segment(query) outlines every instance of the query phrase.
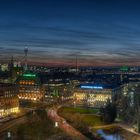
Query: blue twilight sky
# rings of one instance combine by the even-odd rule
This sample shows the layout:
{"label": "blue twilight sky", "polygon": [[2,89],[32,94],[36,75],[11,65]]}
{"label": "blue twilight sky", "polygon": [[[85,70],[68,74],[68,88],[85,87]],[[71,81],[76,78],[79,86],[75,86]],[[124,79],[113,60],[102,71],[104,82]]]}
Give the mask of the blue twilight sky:
{"label": "blue twilight sky", "polygon": [[107,66],[112,65],[140,65],[140,0],[0,0],[0,58],[2,61],[6,59],[10,59],[12,55],[17,59],[22,59],[24,47],[27,46],[29,49],[29,54],[28,58],[30,62],[63,65],[61,64],[75,64],[75,58],[77,54],[78,60],[79,65],[92,65],[90,66],[105,65]]}

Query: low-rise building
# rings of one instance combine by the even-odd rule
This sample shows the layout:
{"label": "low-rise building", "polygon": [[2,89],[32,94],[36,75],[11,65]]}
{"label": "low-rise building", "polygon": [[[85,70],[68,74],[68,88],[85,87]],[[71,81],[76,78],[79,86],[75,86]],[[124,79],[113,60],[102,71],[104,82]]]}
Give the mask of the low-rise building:
{"label": "low-rise building", "polygon": [[17,95],[18,91],[17,90],[17,86],[14,84],[9,84],[1,83],[0,86],[0,118],[3,117],[10,115],[14,113],[20,112],[19,111],[19,100]]}
{"label": "low-rise building", "polygon": [[75,88],[73,96],[74,102],[74,104],[79,105],[91,107],[98,107],[96,108],[104,107],[106,104],[108,100],[113,101],[113,99],[114,95],[118,93],[119,91],[120,93],[120,88],[119,86],[115,86],[111,85],[112,86],[106,85],[99,85],[91,84],[87,83],[89,84],[84,84],[80,85]]}
{"label": "low-rise building", "polygon": [[62,101],[72,99],[73,95],[72,97],[72,87],[69,81],[70,80],[55,79],[54,80],[50,80],[47,84],[44,84],[46,90],[45,97],[45,101],[50,102],[54,101],[55,97],[57,97],[59,101]]}

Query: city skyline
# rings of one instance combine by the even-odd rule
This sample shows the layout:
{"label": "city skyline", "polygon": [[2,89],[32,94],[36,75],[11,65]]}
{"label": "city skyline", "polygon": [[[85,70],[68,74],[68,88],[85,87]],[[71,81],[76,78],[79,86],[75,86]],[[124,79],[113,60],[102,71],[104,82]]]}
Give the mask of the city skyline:
{"label": "city skyline", "polygon": [[83,66],[104,66],[127,65],[133,65],[140,66],[140,26],[140,18],[139,20],[140,8],[139,10],[140,2],[137,0],[130,0],[126,1],[116,0],[110,0],[106,1],[102,0],[71,0],[67,1],[63,0],[48,0],[44,1],[34,0],[26,1],[28,0],[14,0],[12,1],[8,0],[0,1],[0,15],[1,19],[0,24],[0,59],[3,60],[10,59],[12,55],[20,60],[24,55],[24,47],[29,47],[29,55],[28,59],[29,63],[40,63],[52,65],[75,65],[76,55],[78,58],[78,65]]}

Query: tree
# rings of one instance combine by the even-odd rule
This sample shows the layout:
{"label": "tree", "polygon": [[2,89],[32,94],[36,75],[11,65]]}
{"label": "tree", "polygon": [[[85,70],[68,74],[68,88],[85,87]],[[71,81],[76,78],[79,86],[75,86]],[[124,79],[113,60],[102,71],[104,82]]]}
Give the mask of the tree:
{"label": "tree", "polygon": [[114,121],[117,116],[117,110],[115,104],[114,104],[109,101],[103,110],[103,118],[104,122],[109,123],[115,122]]}
{"label": "tree", "polygon": [[20,125],[19,127],[18,125],[17,134],[17,139],[24,140],[25,140],[25,138],[24,134],[25,130],[23,126],[24,125]]}

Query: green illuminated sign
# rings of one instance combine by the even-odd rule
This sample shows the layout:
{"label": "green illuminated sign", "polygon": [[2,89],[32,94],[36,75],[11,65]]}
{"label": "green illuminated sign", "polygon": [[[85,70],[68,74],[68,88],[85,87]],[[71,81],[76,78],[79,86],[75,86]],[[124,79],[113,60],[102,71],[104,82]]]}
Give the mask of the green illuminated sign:
{"label": "green illuminated sign", "polygon": [[24,77],[36,77],[36,74],[23,74]]}
{"label": "green illuminated sign", "polygon": [[119,69],[122,71],[128,71],[129,68],[126,66],[124,66]]}

